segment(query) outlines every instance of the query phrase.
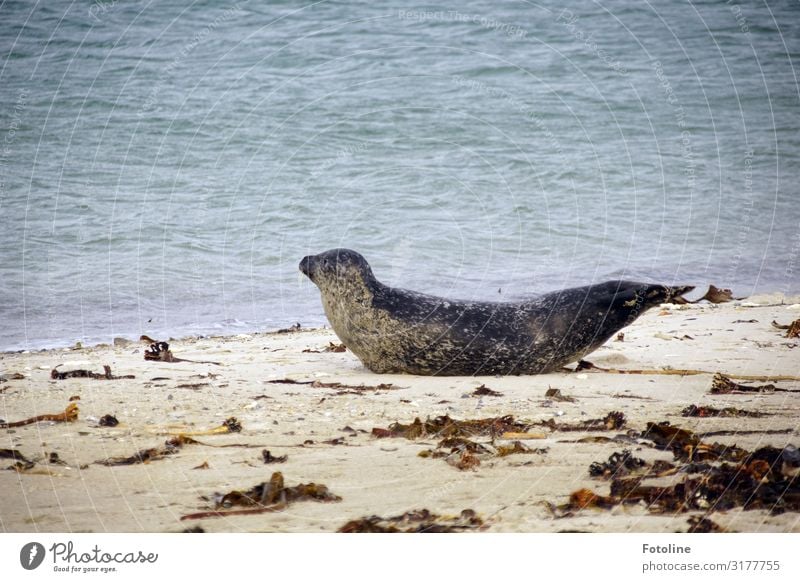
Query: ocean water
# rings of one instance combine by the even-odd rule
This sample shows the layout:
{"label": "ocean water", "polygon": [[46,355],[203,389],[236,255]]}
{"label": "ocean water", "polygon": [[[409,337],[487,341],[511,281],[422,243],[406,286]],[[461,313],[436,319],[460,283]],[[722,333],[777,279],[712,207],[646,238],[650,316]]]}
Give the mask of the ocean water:
{"label": "ocean water", "polygon": [[464,1],[447,3],[367,2],[76,1],[0,2],[0,350],[110,341],[113,337],[168,336],[270,330],[290,324],[317,325],[325,322],[316,288],[296,270],[302,256],[335,247],[352,247],[368,257],[378,278],[389,284],[466,299],[508,299],[617,277],[731,287],[735,294],[800,291],[800,5],[797,1],[525,2]]}

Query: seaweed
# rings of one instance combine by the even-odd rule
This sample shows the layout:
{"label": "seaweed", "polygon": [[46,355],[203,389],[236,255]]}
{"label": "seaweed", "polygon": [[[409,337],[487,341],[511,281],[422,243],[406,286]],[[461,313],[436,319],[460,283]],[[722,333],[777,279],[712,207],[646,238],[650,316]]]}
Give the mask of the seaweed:
{"label": "seaweed", "polygon": [[220,426],[212,428],[195,431],[192,431],[184,429],[175,429],[159,433],[161,434],[181,436],[187,437],[192,436],[209,436],[213,435],[234,433],[242,431],[243,427],[236,417],[229,417]]}
{"label": "seaweed", "polygon": [[[717,304],[729,302],[735,300],[730,289],[719,288],[713,285],[709,285],[707,292],[700,298],[688,303],[698,303],[701,301],[705,300],[711,303]],[[737,300],[743,298],[736,298]]]}
{"label": "seaweed", "polygon": [[[589,470],[594,476],[611,477],[610,496],[600,496],[589,490],[583,489],[573,492],[567,504],[555,508],[554,514],[558,517],[571,516],[573,511],[591,507],[606,509],[624,503],[644,503],[650,513],[678,513],[701,510],[708,514],[715,510],[727,510],[739,507],[745,510],[764,509],[774,514],[786,511],[800,511],[800,479],[797,479],[800,466],[800,453],[793,444],[780,448],[766,446],[752,452],[733,446],[705,443],[693,432],[663,423],[650,423],[643,436],[653,441],[658,449],[671,450],[682,463],[678,466],[663,462],[654,465],[649,473],[631,477],[619,468],[631,469],[626,464],[631,455],[626,451],[611,456],[608,463],[593,463]],[[678,482],[665,486],[644,485],[644,480],[650,477],[683,474]],[[695,523],[698,531],[711,527],[699,520]],[[637,461],[632,468],[637,469],[641,466]]]}
{"label": "seaweed", "polygon": [[600,477],[607,480],[613,478],[619,478],[627,476],[639,470],[647,465],[645,461],[639,458],[633,456],[630,450],[625,449],[621,452],[616,452],[612,453],[607,461],[602,463],[596,462],[592,463],[589,468],[589,474],[593,477]]}
{"label": "seaweed", "polygon": [[[292,487],[285,487],[283,474],[275,471],[271,476],[269,481],[261,483],[244,492],[235,490],[225,494],[214,494],[211,499],[205,497],[202,499],[213,501],[215,509],[181,516],[181,520],[189,520],[232,515],[246,515],[280,511],[284,509],[291,503],[310,500],[321,502],[339,502],[342,498],[330,492],[326,485],[313,483],[303,484]],[[246,508],[239,510],[231,510],[232,506]]]}
{"label": "seaweed", "polygon": [[577,402],[577,399],[573,397],[563,395],[560,389],[550,388],[545,392],[545,397],[552,400],[562,402],[570,402],[572,403]]}
{"label": "seaweed", "polygon": [[568,424],[556,423],[555,419],[549,419],[545,421],[541,421],[536,424],[549,428],[554,431],[564,432],[579,431],[603,431],[620,429],[626,425],[626,419],[624,413],[617,411],[612,411],[602,418],[585,420],[574,424]]}
{"label": "seaweed", "polygon": [[691,431],[671,426],[668,422],[656,423],[648,422],[646,431],[642,432],[642,437],[653,441],[658,449],[672,451],[676,459],[687,461],[722,460],[740,461],[748,452],[744,450],[733,445],[729,446],[716,443],[711,444],[703,443],[699,436]]}
{"label": "seaweed", "polygon": [[283,463],[287,461],[288,455],[279,456],[277,457],[273,456],[269,450],[263,449],[261,454],[263,462],[266,464]]}
{"label": "seaweed", "polygon": [[16,372],[12,373],[5,374],[0,374],[0,383],[4,383],[10,380],[21,380],[26,378],[23,374]]}
{"label": "seaweed", "polygon": [[417,417],[411,424],[407,425],[396,422],[385,429],[379,428],[373,428],[372,435],[379,438],[402,437],[411,440],[428,437],[444,438],[449,437],[465,437],[484,436],[497,437],[509,432],[527,432],[531,424],[515,421],[512,415],[472,420],[457,420],[445,415],[422,421]]}
{"label": "seaweed", "polygon": [[456,517],[446,517],[435,514],[426,509],[408,511],[401,515],[385,518],[376,515],[348,522],[337,530],[338,533],[455,533],[467,531],[476,531],[485,529],[484,521],[472,510],[465,509]]}
{"label": "seaweed", "polygon": [[148,348],[144,352],[144,359],[147,361],[155,361],[171,363],[182,362],[217,365],[221,365],[221,363],[213,361],[192,360],[175,357],[171,351],[168,342],[154,340],[146,335],[142,335],[139,340],[148,344]]}
{"label": "seaweed", "polygon": [[71,370],[62,372],[57,369],[62,365],[60,364],[51,369],[51,379],[56,380],[62,380],[70,378],[88,378],[106,380],[135,379],[135,375],[130,375],[116,376],[112,374],[111,366],[107,365],[103,365],[104,371],[103,373],[97,373],[82,369]]}
{"label": "seaweed", "polygon": [[449,453],[439,450],[423,450],[417,455],[424,458],[444,458],[447,463],[462,471],[472,469],[480,465],[482,460],[494,457],[504,457],[515,454],[545,454],[548,449],[532,449],[518,440],[508,445],[500,445],[496,447],[479,443],[463,437],[457,436],[442,439],[437,445],[437,449],[449,449]]}
{"label": "seaweed", "polygon": [[471,394],[472,397],[490,396],[495,397],[502,397],[503,393],[499,392],[487,387],[485,384],[482,384],[474,390]]}
{"label": "seaweed", "polygon": [[28,460],[24,455],[17,450],[13,449],[6,449],[2,448],[4,449],[0,449],[0,459],[10,459],[24,463],[33,463],[33,461]]}
{"label": "seaweed", "polygon": [[787,325],[780,324],[773,320],[772,322],[772,326],[778,329],[783,330],[788,330],[785,337],[790,338],[796,338],[800,337],[800,318]]}
{"label": "seaweed", "polygon": [[47,461],[50,464],[65,466],[68,464],[59,458],[58,453],[53,451],[48,454]]}
{"label": "seaweed", "polygon": [[729,531],[720,526],[707,517],[703,516],[692,516],[686,521],[690,526],[686,533],[723,533]]}
{"label": "seaweed", "polygon": [[346,352],[347,350],[346,346],[341,343],[329,342],[329,345],[324,347],[322,350],[315,350],[310,348],[302,350],[303,353],[339,353]]}
{"label": "seaweed", "polygon": [[[673,375],[684,376],[714,374],[719,374],[703,370],[666,368],[662,369],[636,370],[638,369],[627,370],[601,367],[584,360],[580,360],[575,369],[563,368],[562,371],[573,373],[581,372],[587,370],[595,370],[600,372],[616,374],[645,375]],[[752,375],[730,374],[730,376],[743,380],[756,381],[800,381],[800,376],[786,375]],[[799,392],[796,390],[792,390],[778,389],[778,391],[793,392]]]}
{"label": "seaweed", "polygon": [[349,385],[336,382],[323,382],[316,380],[302,381],[285,378],[267,381],[270,383],[281,384],[290,384],[307,385],[313,388],[327,388],[337,390],[336,395],[351,394],[360,394],[368,392],[375,392],[401,389],[401,387],[392,384],[382,383],[375,386],[367,385]]}
{"label": "seaweed", "polygon": [[711,387],[709,392],[716,395],[725,394],[767,393],[780,392],[800,392],[800,390],[781,388],[776,387],[774,384],[769,384],[757,386],[752,386],[736,383],[729,377],[720,373],[716,373],[713,378]]}
{"label": "seaweed", "polygon": [[732,407],[727,407],[722,409],[706,406],[689,405],[681,411],[681,416],[686,417],[693,417],[706,418],[717,417],[724,418],[741,417],[758,418],[770,416],[772,414],[762,412],[739,409]]}
{"label": "seaweed", "polygon": [[294,324],[287,328],[278,329],[276,333],[280,334],[291,333],[296,332],[301,330],[301,324],[298,322]]}
{"label": "seaweed", "polygon": [[116,427],[119,423],[118,419],[114,415],[106,414],[99,419],[98,424],[99,426],[108,427]]}
{"label": "seaweed", "polygon": [[79,410],[77,405],[72,401],[63,412],[54,414],[43,414],[19,421],[13,422],[0,422],[0,429],[5,428],[12,428],[24,426],[30,424],[46,421],[53,422],[75,422],[78,418]]}
{"label": "seaweed", "polygon": [[152,461],[159,460],[178,453],[180,449],[187,444],[199,444],[191,438],[181,436],[177,436],[166,441],[163,447],[155,447],[141,450],[129,457],[113,457],[93,462],[96,464],[108,466],[118,466],[148,463]]}
{"label": "seaweed", "polygon": [[496,448],[496,456],[501,457],[516,454],[534,454],[541,455],[547,453],[548,449],[546,448],[539,448],[533,449],[518,440],[512,442],[510,446],[501,445]]}

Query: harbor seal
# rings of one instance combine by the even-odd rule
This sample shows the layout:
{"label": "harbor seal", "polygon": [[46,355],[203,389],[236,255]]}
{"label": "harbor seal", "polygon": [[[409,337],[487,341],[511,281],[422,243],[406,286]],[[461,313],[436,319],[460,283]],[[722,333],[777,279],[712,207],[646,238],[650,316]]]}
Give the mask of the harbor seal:
{"label": "harbor seal", "polygon": [[474,302],[451,300],[385,285],[378,281],[363,256],[349,249],[335,249],[303,258],[298,268],[319,288],[325,313],[336,335],[366,367],[376,373],[404,373],[422,375],[514,375],[548,373],[580,359],[600,346],[619,330],[633,322],[645,310],[692,290],[691,286],[669,286],[627,281],[612,281],[554,292],[527,301],[507,302]]}

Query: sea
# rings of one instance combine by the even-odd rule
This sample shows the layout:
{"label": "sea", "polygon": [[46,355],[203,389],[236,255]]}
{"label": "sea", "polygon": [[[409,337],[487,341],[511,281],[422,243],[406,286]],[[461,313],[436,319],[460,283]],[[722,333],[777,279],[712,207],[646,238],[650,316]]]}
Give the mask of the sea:
{"label": "sea", "polygon": [[108,343],[115,338],[239,334],[326,323],[317,288],[297,271],[301,257],[341,246],[365,255],[378,279],[390,285],[466,300],[511,300],[616,278],[730,288],[735,296],[800,291],[800,1],[472,1],[436,3],[353,1],[8,0],[0,2],[0,351]]}

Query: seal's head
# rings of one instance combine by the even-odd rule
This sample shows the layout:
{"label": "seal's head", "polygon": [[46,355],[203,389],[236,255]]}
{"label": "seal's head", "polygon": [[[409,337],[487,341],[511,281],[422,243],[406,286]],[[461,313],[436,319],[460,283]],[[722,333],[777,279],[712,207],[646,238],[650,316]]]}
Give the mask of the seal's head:
{"label": "seal's head", "polygon": [[317,255],[306,256],[300,261],[299,269],[315,283],[323,293],[330,291],[338,293],[368,289],[377,283],[369,265],[362,255],[352,250],[346,249],[333,249]]}

